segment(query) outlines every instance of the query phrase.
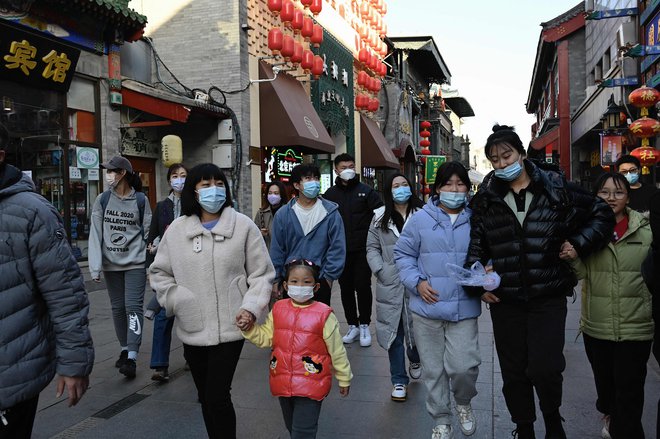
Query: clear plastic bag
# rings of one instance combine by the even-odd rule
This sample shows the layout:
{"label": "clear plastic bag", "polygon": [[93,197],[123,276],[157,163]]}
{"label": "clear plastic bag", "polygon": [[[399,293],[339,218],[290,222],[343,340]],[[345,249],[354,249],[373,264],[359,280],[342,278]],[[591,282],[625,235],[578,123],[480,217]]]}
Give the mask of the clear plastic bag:
{"label": "clear plastic bag", "polygon": [[487,291],[492,291],[498,288],[501,280],[499,275],[495,272],[487,273],[483,265],[478,261],[472,265],[470,269],[466,269],[460,266],[454,264],[448,263],[446,265],[450,275],[459,285],[468,286],[475,286],[482,287]]}

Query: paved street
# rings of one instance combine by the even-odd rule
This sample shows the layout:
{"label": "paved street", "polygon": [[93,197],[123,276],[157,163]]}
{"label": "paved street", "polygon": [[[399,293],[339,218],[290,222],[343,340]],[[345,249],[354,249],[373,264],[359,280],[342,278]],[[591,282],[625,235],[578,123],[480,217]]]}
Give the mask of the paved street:
{"label": "paved street", "polygon": [[[76,408],[67,408],[64,398],[54,399],[55,389],[53,383],[42,393],[34,431],[35,438],[187,438],[205,438],[205,430],[191,374],[183,369],[182,345],[177,340],[173,343],[171,357],[171,381],[166,384],[155,384],[150,379],[149,361],[152,323],[145,320],[143,345],[138,364],[138,377],[128,381],[113,367],[119,350],[114,332],[107,295],[103,287],[88,282],[91,310],[90,321],[96,349],[96,363],[91,378],[91,388]],[[378,346],[374,335],[372,347],[362,348],[356,343],[347,347],[354,375],[349,397],[340,399],[335,382],[332,393],[323,404],[318,437],[323,439],[414,438],[429,438],[433,424],[425,409],[425,390],[421,381],[411,383],[407,403],[390,402],[389,368],[386,351]],[[239,438],[288,438],[281,416],[279,405],[269,392],[267,372],[269,353],[246,343],[234,380],[233,395],[237,416]],[[595,395],[592,376],[584,351],[581,337],[576,340],[579,315],[579,302],[570,305],[568,314],[565,352],[567,361],[562,412],[569,438],[600,438],[601,421],[594,407]],[[513,429],[501,392],[501,377],[494,351],[491,321],[486,309],[480,320],[480,346],[482,357],[478,386],[479,394],[472,402],[479,422],[474,438],[509,438]],[[657,398],[660,393],[660,372],[653,358],[649,363],[644,421],[647,438],[655,437],[655,421]],[[338,285],[334,287],[332,303],[344,330],[346,326],[339,297]],[[542,423],[537,423],[537,435],[543,437]],[[456,439],[462,437],[455,422]]]}

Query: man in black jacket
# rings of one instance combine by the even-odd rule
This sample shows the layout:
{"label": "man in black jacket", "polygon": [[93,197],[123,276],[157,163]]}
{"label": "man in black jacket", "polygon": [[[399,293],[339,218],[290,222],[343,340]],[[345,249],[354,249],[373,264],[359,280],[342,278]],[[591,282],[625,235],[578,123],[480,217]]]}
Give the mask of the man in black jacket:
{"label": "man in black jacket", "polygon": [[[343,338],[343,343],[352,343],[359,338],[361,346],[366,347],[371,345],[371,337],[369,329],[372,306],[371,273],[366,257],[366,242],[368,230],[372,219],[374,210],[383,205],[381,198],[375,190],[359,181],[360,176],[355,173],[355,161],[353,157],[347,154],[340,154],[334,159],[335,169],[337,176],[335,185],[326,191],[324,198],[337,203],[345,227],[347,252],[344,270],[339,280],[342,303],[349,328],[348,332]],[[357,309],[356,306],[356,291],[357,293]]]}
{"label": "man in black jacket", "polygon": [[5,163],[5,146],[8,141],[7,131],[0,124],[0,274],[0,390],[0,438],[30,438],[40,391],[58,374],[57,397],[61,396],[65,387],[68,394],[69,406],[76,405],[87,389],[94,360],[94,354],[87,316],[89,306],[82,275],[68,243],[61,219],[55,208],[36,192],[32,180],[15,167]]}
{"label": "man in black jacket", "polygon": [[566,260],[573,248],[582,258],[606,246],[610,240],[615,222],[612,210],[604,201],[567,182],[559,169],[550,169],[547,165],[526,160],[523,144],[511,127],[497,125],[487,140],[484,152],[495,169],[485,179],[471,203],[471,239],[466,264],[469,268],[476,260],[486,265],[490,260],[494,271],[501,276],[500,286],[494,292],[486,292],[482,289],[466,288],[469,293],[479,294],[490,306],[495,342],[502,372],[504,397],[519,439],[535,439],[534,424],[536,417],[534,390],[538,397],[546,428],[546,439],[565,439],[560,413],[565,360],[563,353],[567,308],[566,297],[572,294],[577,279]]}

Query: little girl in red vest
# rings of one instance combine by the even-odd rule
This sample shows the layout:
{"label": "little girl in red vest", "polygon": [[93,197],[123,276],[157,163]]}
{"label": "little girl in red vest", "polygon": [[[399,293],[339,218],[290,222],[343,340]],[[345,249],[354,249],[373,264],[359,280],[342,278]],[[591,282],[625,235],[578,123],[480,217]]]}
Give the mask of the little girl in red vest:
{"label": "little girl in red vest", "polygon": [[292,438],[315,438],[322,401],[330,393],[332,381],[332,370],[339,384],[340,395],[344,397],[348,395],[352,376],[350,366],[340,333],[337,319],[329,306],[313,300],[314,293],[319,287],[319,267],[308,260],[293,260],[287,265],[284,286],[290,299],[279,300],[274,305],[264,324],[250,327],[248,321],[238,319],[237,324],[247,339],[257,346],[273,348],[270,364],[270,387],[273,395],[279,397],[286,427]]}

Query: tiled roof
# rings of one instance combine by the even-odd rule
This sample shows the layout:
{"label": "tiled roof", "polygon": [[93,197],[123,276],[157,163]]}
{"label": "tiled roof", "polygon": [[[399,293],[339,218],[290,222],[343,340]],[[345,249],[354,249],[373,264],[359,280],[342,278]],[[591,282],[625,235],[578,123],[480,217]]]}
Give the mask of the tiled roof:
{"label": "tiled roof", "polygon": [[125,37],[129,38],[137,32],[143,30],[147,22],[147,17],[138,13],[128,7],[128,1],[123,0],[46,0],[47,3],[56,4],[66,9],[74,9],[91,16],[96,17],[124,31]]}
{"label": "tiled roof", "polygon": [[568,11],[548,21],[540,24],[544,30],[556,27],[563,23],[568,21],[577,16],[585,13],[585,7],[584,0],[578,4]]}

